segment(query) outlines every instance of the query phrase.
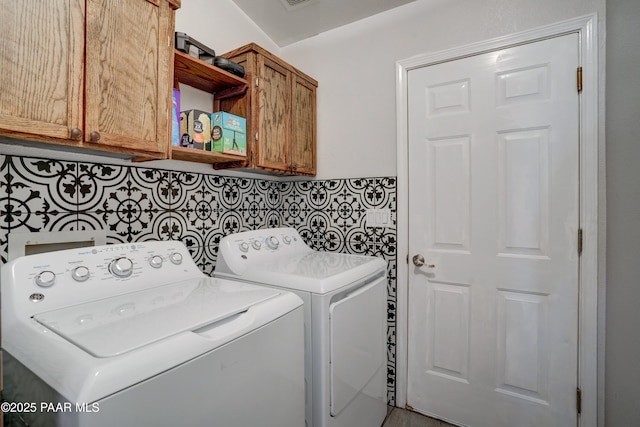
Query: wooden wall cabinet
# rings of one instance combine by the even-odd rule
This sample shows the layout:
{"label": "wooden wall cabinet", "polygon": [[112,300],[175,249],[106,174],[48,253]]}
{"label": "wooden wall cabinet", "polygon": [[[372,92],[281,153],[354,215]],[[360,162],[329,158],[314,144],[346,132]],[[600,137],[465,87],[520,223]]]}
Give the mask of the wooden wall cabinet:
{"label": "wooden wall cabinet", "polygon": [[222,55],[244,66],[249,87],[246,103],[234,98],[219,100],[219,109],[248,118],[247,131],[248,158],[244,164],[220,164],[217,168],[240,166],[280,174],[312,176],[316,174],[316,91],[318,82],[256,44],[252,43]]}
{"label": "wooden wall cabinet", "polygon": [[0,0],[0,61],[2,68],[0,75],[0,136],[108,151],[152,158],[166,158],[169,142],[173,50],[174,10],[180,6],[180,0]]}

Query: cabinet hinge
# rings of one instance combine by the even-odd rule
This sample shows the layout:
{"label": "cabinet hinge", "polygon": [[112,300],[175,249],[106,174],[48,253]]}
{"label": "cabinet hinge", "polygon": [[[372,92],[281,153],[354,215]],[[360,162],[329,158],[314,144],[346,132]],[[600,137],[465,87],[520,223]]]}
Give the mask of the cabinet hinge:
{"label": "cabinet hinge", "polygon": [[580,93],[582,91],[583,87],[583,71],[582,67],[578,67],[577,70],[577,91]]}
{"label": "cabinet hinge", "polygon": [[578,231],[578,255],[581,255],[583,250],[583,230],[580,228]]}
{"label": "cabinet hinge", "polygon": [[581,400],[581,389],[578,387],[576,390],[576,409],[578,414],[581,414],[581,405],[582,407]]}

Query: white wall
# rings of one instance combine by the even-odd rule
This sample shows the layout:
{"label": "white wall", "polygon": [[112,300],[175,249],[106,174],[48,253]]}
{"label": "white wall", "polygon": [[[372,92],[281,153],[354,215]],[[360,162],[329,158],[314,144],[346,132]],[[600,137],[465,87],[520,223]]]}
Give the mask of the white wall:
{"label": "white wall", "polygon": [[225,53],[248,43],[254,42],[277,55],[279,51],[278,46],[256,25],[244,13],[232,0],[183,0],[181,8],[177,10],[175,20],[175,29],[179,32],[183,32],[214,49],[218,55]]}
{"label": "white wall", "polygon": [[396,176],[395,61],[419,54],[433,52],[484,40],[595,12],[604,17],[605,0],[418,0],[412,3],[285,47],[281,51],[282,58],[319,80],[318,101],[318,178],[334,178]]}
{"label": "white wall", "polygon": [[640,334],[638,330],[640,323],[640,172],[638,165],[640,158],[640,86],[637,79],[640,66],[640,52],[637,47],[640,40],[640,2],[636,0],[607,0],[607,94],[606,98],[607,120],[606,128],[607,150],[607,282],[606,333],[606,399],[606,426],[640,426]]}

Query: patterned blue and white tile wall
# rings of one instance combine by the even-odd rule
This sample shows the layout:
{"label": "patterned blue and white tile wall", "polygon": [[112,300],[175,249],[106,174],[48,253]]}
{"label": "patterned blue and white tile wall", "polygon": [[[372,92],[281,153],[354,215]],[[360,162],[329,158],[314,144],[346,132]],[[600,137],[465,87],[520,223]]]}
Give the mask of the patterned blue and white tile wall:
{"label": "patterned blue and white tile wall", "polygon": [[[310,181],[275,181],[163,170],[141,166],[129,166],[0,155],[0,258],[4,264],[7,260],[8,233],[15,232],[67,231],[105,229],[108,243],[117,243],[175,239],[184,242],[199,267],[209,276],[213,273],[220,239],[230,233],[267,227],[290,226],[298,230],[308,245],[317,250],[380,256],[388,263],[388,330],[387,337],[388,359],[388,403],[395,405],[396,278],[396,178],[391,177]],[[365,221],[367,209],[390,209],[391,225],[387,228],[368,228]]]}

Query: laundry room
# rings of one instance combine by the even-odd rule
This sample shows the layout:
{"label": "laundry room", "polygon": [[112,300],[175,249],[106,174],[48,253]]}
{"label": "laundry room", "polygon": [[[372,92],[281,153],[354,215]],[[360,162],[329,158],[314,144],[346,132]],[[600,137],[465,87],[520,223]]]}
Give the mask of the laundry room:
{"label": "laundry room", "polygon": [[[593,269],[580,270],[587,291],[574,319],[591,335],[575,337],[576,369],[584,369],[571,383],[571,410],[575,412],[575,388],[581,389],[582,411],[569,417],[582,425],[630,425],[640,418],[635,384],[640,378],[635,362],[640,352],[640,343],[633,329],[640,319],[630,304],[640,298],[637,287],[637,250],[638,173],[632,161],[640,155],[634,143],[640,131],[628,111],[636,109],[639,93],[629,76],[640,60],[628,43],[640,35],[635,27],[640,11],[633,0],[492,1],[396,0],[388,2],[346,1],[337,14],[332,0],[309,0],[288,4],[287,0],[136,0],[160,9],[150,13],[146,5],[126,23],[140,28],[118,35],[108,10],[125,5],[113,0],[57,1],[47,8],[34,6],[29,19],[39,24],[20,23],[20,8],[2,0],[0,24],[3,93],[0,97],[0,255],[3,266],[24,254],[25,241],[86,238],[120,247],[158,241],[179,241],[201,274],[214,276],[225,236],[264,229],[293,229],[311,250],[376,257],[385,262],[384,347],[384,401],[391,408],[409,409],[461,425],[484,425],[478,409],[477,423],[455,418],[441,406],[421,408],[408,362],[412,348],[410,282],[415,275],[435,283],[428,297],[454,312],[472,299],[457,279],[437,279],[449,261],[422,251],[410,238],[411,188],[419,187],[406,170],[413,164],[406,147],[412,128],[401,125],[414,117],[403,113],[405,79],[424,56],[434,64],[484,50],[488,51],[572,32],[580,38],[578,59],[591,58],[597,73],[583,65],[584,85],[596,93],[581,111],[594,145],[587,147],[594,173],[575,184],[592,188],[577,200],[585,252]],[[267,129],[255,119],[279,96],[303,101],[275,113],[282,121],[275,127],[283,140],[307,130],[308,146],[283,153],[262,147],[241,157],[221,151],[205,153],[205,160],[191,147],[175,147],[170,130],[173,124],[152,101],[111,116],[119,91],[99,90],[102,78],[113,70],[91,71],[109,55],[124,56],[135,72],[117,83],[142,99],[165,99],[157,94],[179,93],[179,111],[228,111],[246,119],[247,147]],[[198,90],[210,84],[179,73],[199,73],[189,62],[170,79],[157,79],[174,67],[174,56],[156,52],[151,72],[157,81],[151,94],[140,91],[143,50],[152,39],[174,41],[174,30],[243,66],[245,74],[221,90]],[[57,34],[70,23],[82,27],[86,43],[70,38],[63,54],[71,59],[50,73],[62,75],[55,85],[28,85],[14,73],[22,64],[18,47],[52,52],[62,38],[31,39],[17,27],[42,34]],[[493,321],[520,309],[514,320],[530,320],[547,291],[516,292],[500,286],[496,292],[508,302],[496,308]],[[448,345],[444,361],[432,376],[464,384],[468,372],[457,367],[474,365],[458,357],[465,349],[452,337],[437,338],[424,331],[424,341]],[[543,406],[552,388],[532,392],[534,378],[506,371],[499,395]],[[257,70],[266,63],[274,79],[282,72],[293,92],[258,101],[264,78]],[[464,336],[472,318],[445,315],[425,318],[427,322],[446,322],[451,336]],[[438,161],[445,166],[440,177],[449,179],[457,158],[445,146]],[[456,220],[457,205],[453,201],[433,210]],[[506,331],[507,343],[532,349]],[[136,136],[117,137],[126,127],[137,127]],[[91,35],[90,19],[106,23]],[[530,250],[509,257],[545,257]],[[458,229],[446,228],[440,236],[451,237]],[[118,37],[119,44],[105,44],[104,37]],[[459,247],[442,247],[440,253],[455,253]],[[293,114],[308,118],[298,128]],[[16,422],[3,408],[5,423]],[[52,101],[36,105],[40,95]],[[32,112],[29,121],[15,118]],[[505,351],[506,356],[519,354],[517,349]],[[30,45],[48,40],[46,47]],[[150,33],[139,22],[149,22]],[[183,425],[193,425],[186,414]],[[277,237],[282,248],[285,233]]]}

